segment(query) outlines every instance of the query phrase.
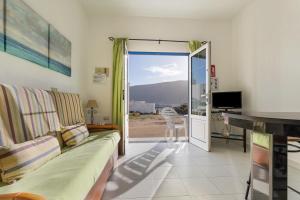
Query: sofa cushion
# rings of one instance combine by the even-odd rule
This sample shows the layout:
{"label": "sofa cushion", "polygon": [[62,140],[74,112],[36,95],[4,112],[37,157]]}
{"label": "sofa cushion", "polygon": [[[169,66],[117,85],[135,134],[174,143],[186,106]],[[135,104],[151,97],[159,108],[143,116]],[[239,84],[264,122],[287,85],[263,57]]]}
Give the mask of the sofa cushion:
{"label": "sofa cushion", "polygon": [[13,145],[10,149],[6,151],[2,151],[0,154],[0,161],[1,177],[3,182],[8,183],[21,178],[26,174],[37,169],[48,161],[57,156],[61,153],[60,147],[57,138],[52,136],[45,136],[40,138],[20,144]]}
{"label": "sofa cushion", "polygon": [[26,176],[12,185],[7,185],[0,188],[0,194],[9,193],[20,192],[20,191],[32,193],[44,196],[48,200],[83,200],[97,180],[99,176],[102,172],[107,162],[112,155],[117,146],[120,137],[118,132],[108,131],[110,132],[90,135],[87,139],[78,146],[68,147],[64,149],[62,154],[47,163],[40,168]]}
{"label": "sofa cushion", "polygon": [[84,113],[82,107],[82,103],[78,94],[67,93],[50,91],[49,94],[51,95],[55,105],[61,125],[65,126],[69,126],[74,125],[80,123],[85,123]]}
{"label": "sofa cushion", "polygon": [[60,127],[59,120],[57,115],[56,110],[51,97],[48,92],[38,89],[27,88],[5,85],[0,83],[0,146],[4,147],[8,147],[14,144],[21,143],[35,139],[35,138],[47,135],[50,132],[60,132]]}
{"label": "sofa cushion", "polygon": [[89,136],[89,133],[85,124],[80,123],[80,124],[75,125],[71,126],[67,126],[62,128],[62,132],[61,132],[64,143],[68,146],[72,146],[80,144],[81,142]]}

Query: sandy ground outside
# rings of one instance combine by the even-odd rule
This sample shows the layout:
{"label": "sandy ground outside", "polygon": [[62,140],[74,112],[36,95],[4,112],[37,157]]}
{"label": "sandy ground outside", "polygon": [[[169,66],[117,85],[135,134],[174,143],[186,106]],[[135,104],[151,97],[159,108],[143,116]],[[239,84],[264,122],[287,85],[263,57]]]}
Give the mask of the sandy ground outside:
{"label": "sandy ground outside", "polygon": [[[167,126],[166,127],[166,122],[161,115],[142,115],[140,116],[130,116],[129,125],[129,138],[148,138],[165,137],[166,131],[165,133]],[[185,129],[183,128],[178,130],[178,136],[180,137],[185,136]],[[183,124],[183,120],[179,120],[175,122],[177,123],[175,124]]]}

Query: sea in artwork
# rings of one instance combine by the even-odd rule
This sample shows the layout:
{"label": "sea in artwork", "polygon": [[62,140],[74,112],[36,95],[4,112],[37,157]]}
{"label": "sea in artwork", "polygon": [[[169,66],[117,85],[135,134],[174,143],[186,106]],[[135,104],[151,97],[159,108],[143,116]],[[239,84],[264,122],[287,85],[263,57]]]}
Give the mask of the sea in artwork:
{"label": "sea in artwork", "polygon": [[49,63],[48,62],[48,56],[46,56],[32,49],[13,39],[7,36],[6,38],[7,52],[11,54],[19,57],[32,62],[40,65],[44,67],[48,68]]}
{"label": "sea in artwork", "polygon": [[4,51],[4,34],[2,33],[0,33],[0,51]]}
{"label": "sea in artwork", "polygon": [[50,32],[49,57],[49,68],[64,74],[64,75],[71,76],[71,42],[52,26],[50,24],[50,29],[49,34]]}
{"label": "sea in artwork", "polygon": [[67,76],[71,76],[71,68],[52,59],[50,59],[49,64],[50,64],[49,67],[50,69],[63,74]]}
{"label": "sea in artwork", "polygon": [[0,0],[0,51],[4,51],[4,0]]}
{"label": "sea in artwork", "polygon": [[48,54],[49,50],[48,45],[49,26],[47,22],[39,15],[26,4],[21,0],[8,0],[7,3],[7,7],[6,14],[7,12],[6,23],[6,52],[16,56],[30,61],[40,65],[48,68],[49,66]]}

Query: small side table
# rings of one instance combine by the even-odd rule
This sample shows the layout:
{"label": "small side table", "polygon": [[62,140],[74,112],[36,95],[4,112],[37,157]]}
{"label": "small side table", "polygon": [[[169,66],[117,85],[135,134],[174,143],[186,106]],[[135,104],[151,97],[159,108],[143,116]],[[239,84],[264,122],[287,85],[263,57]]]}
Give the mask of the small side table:
{"label": "small side table", "polygon": [[103,131],[108,130],[119,130],[118,126],[114,124],[96,125],[98,124],[87,124],[87,127],[88,131],[92,133],[95,132]]}

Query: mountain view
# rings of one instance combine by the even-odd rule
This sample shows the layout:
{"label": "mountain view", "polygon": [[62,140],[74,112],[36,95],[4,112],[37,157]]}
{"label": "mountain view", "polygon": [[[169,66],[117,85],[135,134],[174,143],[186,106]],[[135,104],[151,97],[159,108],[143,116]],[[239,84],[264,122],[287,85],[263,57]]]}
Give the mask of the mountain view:
{"label": "mountain view", "polygon": [[154,103],[158,105],[167,105],[178,106],[183,104],[188,103],[188,81],[173,81],[171,82],[165,82],[153,84],[131,86],[130,89],[130,101],[145,101],[148,103]]}

